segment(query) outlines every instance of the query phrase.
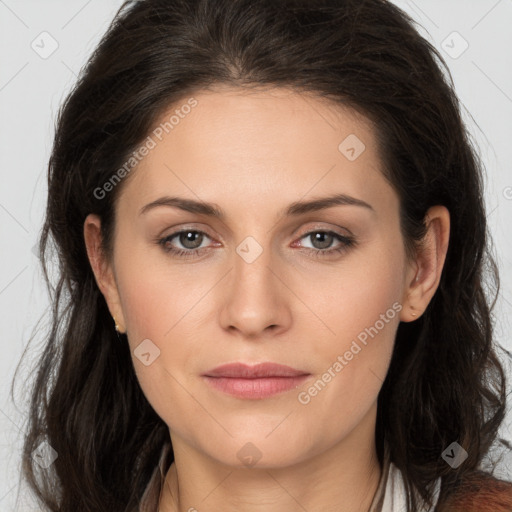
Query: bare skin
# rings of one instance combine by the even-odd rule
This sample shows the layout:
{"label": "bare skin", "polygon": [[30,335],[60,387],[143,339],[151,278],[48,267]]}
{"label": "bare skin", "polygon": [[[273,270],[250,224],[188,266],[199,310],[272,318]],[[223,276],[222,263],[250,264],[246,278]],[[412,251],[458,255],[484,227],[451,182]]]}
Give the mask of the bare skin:
{"label": "bare skin", "polygon": [[[366,512],[370,507],[381,473],[375,446],[376,400],[388,369],[399,322],[410,322],[422,315],[438,286],[448,246],[450,220],[447,209],[438,205],[428,211],[426,243],[413,260],[407,260],[399,222],[399,199],[381,173],[382,165],[371,122],[353,111],[284,89],[250,91],[221,87],[193,95],[198,104],[154,147],[127,179],[117,203],[113,261],[108,261],[99,249],[101,220],[90,214],[84,224],[84,237],[96,281],[121,330],[127,334],[132,353],[147,338],[161,353],[148,367],[133,355],[134,368],[146,397],[168,427],[176,459],[168,471],[160,502],[160,511],[287,512]],[[270,361],[288,365],[311,374],[300,387],[263,399],[239,399],[211,387],[201,374],[220,364],[239,361],[249,364]],[[162,205],[140,214],[141,207],[163,196],[175,196],[214,203],[226,215],[223,219]],[[372,206],[340,205],[296,215],[282,214],[291,203],[334,195],[346,194]],[[160,240],[184,228],[196,233],[195,237],[173,236],[165,246],[189,252],[198,246],[200,253],[187,257],[165,252]],[[352,357],[344,355],[371,325],[378,331]],[[248,236],[256,241],[262,252],[250,264],[241,254],[255,255],[258,246],[251,242],[246,253],[235,251]],[[246,445],[258,461],[250,466],[237,455]],[[316,393],[310,389],[331,368],[331,380]],[[338,146],[352,133],[365,145],[364,152],[352,138],[348,147]],[[339,355],[345,362],[340,371],[332,370]],[[174,105],[161,119],[166,121],[178,105]],[[336,236],[353,237],[350,245]]]}

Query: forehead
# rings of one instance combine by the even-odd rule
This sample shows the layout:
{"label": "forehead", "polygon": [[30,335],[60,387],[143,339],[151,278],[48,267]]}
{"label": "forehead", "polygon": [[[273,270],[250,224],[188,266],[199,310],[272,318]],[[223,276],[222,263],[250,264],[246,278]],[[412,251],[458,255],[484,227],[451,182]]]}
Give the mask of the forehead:
{"label": "forehead", "polygon": [[381,162],[372,123],[354,110],[313,95],[280,88],[261,90],[219,87],[214,90],[200,91],[175,103],[162,113],[149,134],[151,148],[136,167],[122,194],[129,205],[140,206],[168,192],[219,202],[232,201],[238,197],[246,201],[255,201],[263,195],[280,203],[287,195],[290,202],[305,195],[310,189],[315,195],[341,187],[343,192],[369,198],[382,194],[387,183],[381,173]]}

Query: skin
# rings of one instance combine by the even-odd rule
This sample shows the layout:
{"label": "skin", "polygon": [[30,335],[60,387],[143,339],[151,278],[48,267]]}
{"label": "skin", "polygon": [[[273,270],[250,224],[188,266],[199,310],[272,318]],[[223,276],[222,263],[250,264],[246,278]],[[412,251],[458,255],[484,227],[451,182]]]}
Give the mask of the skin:
{"label": "skin", "polygon": [[[101,220],[91,213],[84,222],[84,233],[89,259],[99,287],[121,331],[126,332],[132,352],[146,338],[160,349],[160,356],[147,367],[133,355],[134,368],[147,399],[168,426],[175,455],[160,500],[160,511],[261,511],[326,511],[367,512],[381,476],[375,445],[377,398],[387,372],[399,323],[413,321],[420,317],[437,289],[448,246],[450,220],[446,208],[438,205],[428,210],[426,243],[413,260],[407,260],[400,228],[398,195],[381,174],[382,166],[372,124],[353,110],[329,104],[319,98],[285,89],[245,90],[220,86],[194,95],[198,103],[140,163],[125,182],[117,203],[113,261],[109,261],[100,251]],[[209,387],[200,374],[221,364],[239,361],[249,363],[276,361],[312,374],[301,387],[261,400],[238,399]],[[371,326],[397,302],[401,309],[308,404],[299,403],[298,393],[310,388],[365,329]],[[337,191],[368,202],[374,210],[345,204],[293,217],[280,214],[291,202],[329,196]],[[214,202],[226,213],[223,220],[162,205],[139,216],[142,206],[164,195]],[[156,241],[183,228],[205,231],[195,244],[208,248],[201,254],[186,259],[166,253]],[[312,249],[326,250],[343,244],[335,237],[322,242],[306,234],[321,231],[354,236],[356,244],[329,256],[314,256]],[[351,133],[365,144],[365,150],[351,162],[337,147]],[[235,250],[250,235],[263,249],[258,258],[249,264]],[[250,441],[262,457],[250,468],[237,457],[237,452]],[[167,244],[188,251],[194,244],[176,236]],[[160,119],[166,121],[177,107],[173,105]]]}

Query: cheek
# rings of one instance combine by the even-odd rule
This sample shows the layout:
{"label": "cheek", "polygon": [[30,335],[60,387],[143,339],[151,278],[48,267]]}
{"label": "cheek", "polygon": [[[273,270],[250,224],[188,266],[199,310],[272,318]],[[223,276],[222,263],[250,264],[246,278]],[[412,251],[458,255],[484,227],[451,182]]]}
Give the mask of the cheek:
{"label": "cheek", "polygon": [[[402,299],[405,264],[405,256],[403,251],[397,249],[401,243],[399,235],[385,240],[377,239],[356,250],[336,265],[326,268],[317,268],[314,272],[300,276],[294,284],[300,296],[313,312],[317,313],[318,326],[325,333],[321,338],[334,347],[338,339],[342,344],[356,337],[381,319],[381,315],[385,315],[384,319],[387,328],[390,319],[397,327],[399,316],[396,312],[397,306],[386,315],[388,310]],[[380,321],[378,327],[383,327]]]}
{"label": "cheek", "polygon": [[[120,246],[118,253],[118,275],[120,296],[127,329],[134,345],[138,340],[149,338],[159,345],[172,336],[173,332],[183,321],[187,322],[187,316],[200,302],[208,288],[206,280],[197,280],[192,267],[174,262],[159,248],[148,247],[142,243],[138,247],[129,248]],[[134,236],[125,238],[133,240]]]}
{"label": "cheek", "polygon": [[193,330],[188,322],[193,321],[200,308],[194,308],[203,293],[199,290],[190,289],[182,290],[183,278],[178,281],[176,276],[160,275],[158,270],[143,267],[140,271],[132,273],[133,278],[128,278],[126,273],[122,282],[122,306],[125,314],[130,350],[137,379],[145,396],[158,415],[169,425],[179,424],[183,421],[188,422],[189,414],[199,416],[201,411],[194,409],[194,402],[190,400],[190,394],[186,392],[186,383],[183,378],[183,369],[187,368],[189,372],[194,372],[194,361],[192,356],[198,352],[194,347],[194,339]]}
{"label": "cheek", "polygon": [[376,400],[387,373],[393,350],[396,333],[400,320],[404,259],[402,253],[384,245],[375,244],[372,250],[363,251],[320,279],[310,279],[299,293],[317,314],[321,321],[315,319],[315,324],[322,334],[316,337],[315,353],[318,357],[319,377],[312,386],[301,388],[302,394],[298,400],[312,411],[311,418],[329,413],[334,419],[332,436],[341,424],[349,429],[357,424]]}
{"label": "cheek", "polygon": [[[183,400],[191,400],[189,395],[181,396],[179,382],[183,381],[183,373],[197,374],[197,356],[204,347],[204,333],[199,336],[197,327],[206,314],[205,308],[211,307],[211,297],[208,292],[218,279],[213,275],[204,275],[204,278],[197,279],[197,271],[185,265],[173,264],[166,260],[165,255],[149,255],[147,248],[139,251],[118,251],[117,272],[121,303],[125,318],[128,340],[136,374],[144,393],[154,408],[160,413],[175,410],[169,403],[179,403]],[[144,358],[138,356],[149,352],[150,355]],[[143,362],[151,362],[147,366]]]}

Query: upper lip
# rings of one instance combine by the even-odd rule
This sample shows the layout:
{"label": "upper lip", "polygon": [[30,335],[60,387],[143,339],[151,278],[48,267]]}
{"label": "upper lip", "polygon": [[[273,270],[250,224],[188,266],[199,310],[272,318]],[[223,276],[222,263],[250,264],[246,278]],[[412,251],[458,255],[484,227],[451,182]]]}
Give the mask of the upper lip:
{"label": "upper lip", "polygon": [[267,362],[254,365],[249,365],[242,363],[231,363],[221,365],[204,373],[203,376],[218,377],[245,378],[286,377],[294,377],[304,375],[308,375],[308,373],[300,370],[295,369],[289,366],[270,362]]}

